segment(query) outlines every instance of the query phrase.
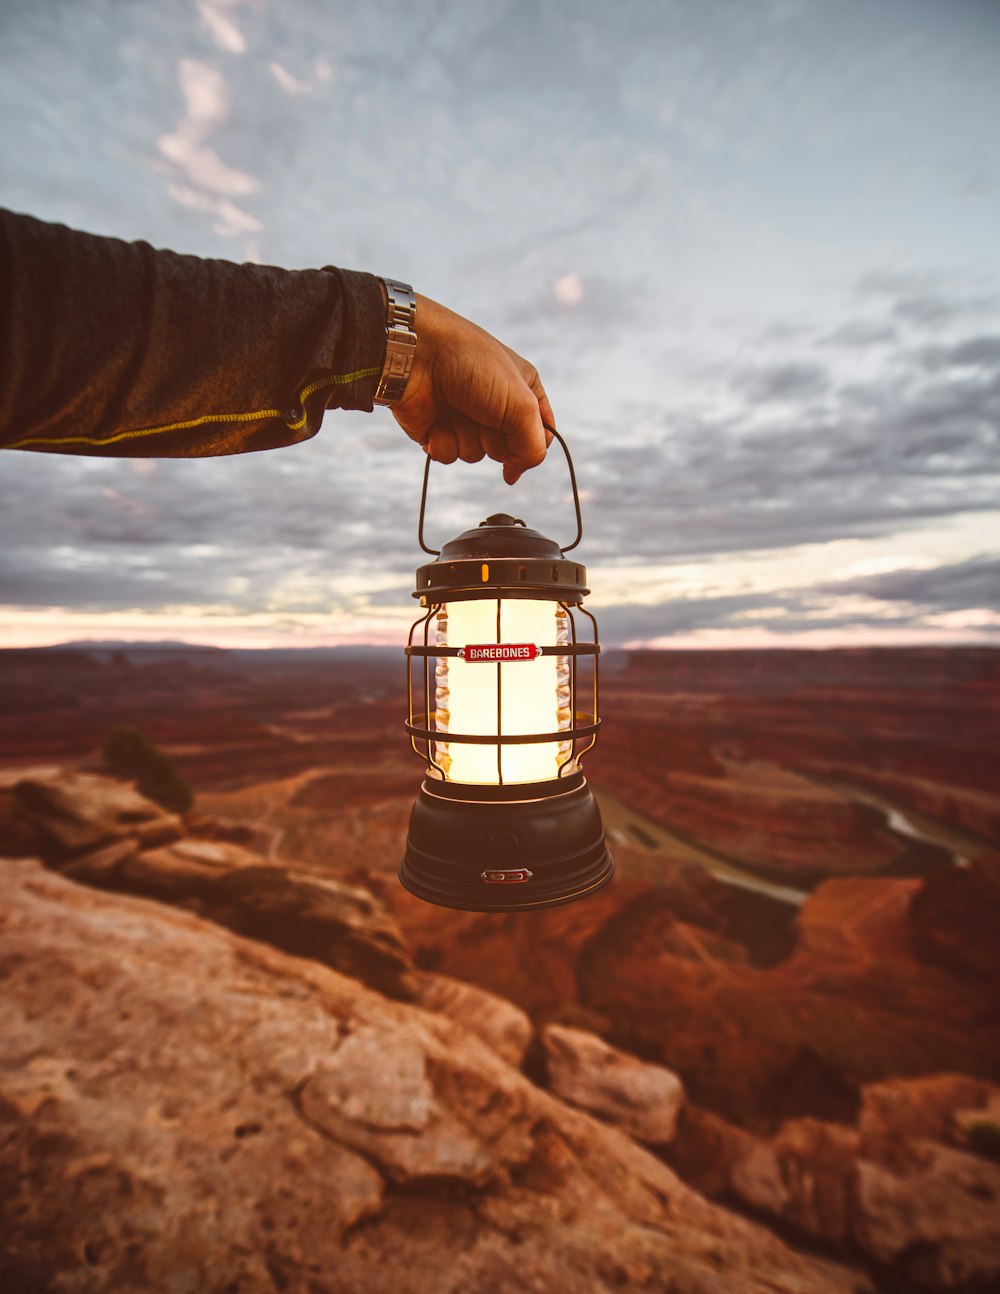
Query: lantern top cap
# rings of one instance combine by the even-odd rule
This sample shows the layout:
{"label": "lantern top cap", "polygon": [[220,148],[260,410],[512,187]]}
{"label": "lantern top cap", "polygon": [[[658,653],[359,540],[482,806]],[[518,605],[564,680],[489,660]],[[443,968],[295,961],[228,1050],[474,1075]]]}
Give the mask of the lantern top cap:
{"label": "lantern top cap", "polygon": [[438,561],[444,563],[465,558],[482,559],[510,558],[523,559],[533,558],[562,559],[562,551],[557,543],[526,525],[524,521],[502,513],[491,515],[477,527],[463,532],[446,543],[442,548]]}
{"label": "lantern top cap", "polygon": [[497,513],[490,516],[479,524],[480,528],[499,526],[519,526],[527,528],[525,523],[522,519],[514,518],[510,514],[502,513]]}
{"label": "lantern top cap", "polygon": [[444,601],[496,597],[501,589],[504,597],[538,598],[577,602],[587,593],[585,568],[579,562],[567,558],[558,544],[509,514],[499,513],[490,516],[478,526],[464,531],[445,544],[436,559],[418,568],[415,597]]}

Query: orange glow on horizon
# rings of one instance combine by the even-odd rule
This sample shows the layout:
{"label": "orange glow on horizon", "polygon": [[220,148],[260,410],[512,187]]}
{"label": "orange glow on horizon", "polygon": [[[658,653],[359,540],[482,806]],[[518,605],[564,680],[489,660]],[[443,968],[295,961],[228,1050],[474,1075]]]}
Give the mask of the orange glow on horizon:
{"label": "orange glow on horizon", "polygon": [[[233,626],[225,628],[195,626],[189,622],[140,627],[122,623],[113,617],[82,620],[75,617],[46,623],[4,624],[0,627],[0,649],[37,648],[87,641],[110,641],[128,643],[176,642],[188,645],[235,649],[282,649],[321,647],[401,647],[405,640],[405,629],[391,632],[292,632],[278,628]],[[967,646],[1000,647],[1000,632],[995,628],[930,627],[923,629],[830,629],[782,634],[761,629],[715,630],[605,644],[605,651],[655,649],[669,650],[808,649],[928,646]]]}

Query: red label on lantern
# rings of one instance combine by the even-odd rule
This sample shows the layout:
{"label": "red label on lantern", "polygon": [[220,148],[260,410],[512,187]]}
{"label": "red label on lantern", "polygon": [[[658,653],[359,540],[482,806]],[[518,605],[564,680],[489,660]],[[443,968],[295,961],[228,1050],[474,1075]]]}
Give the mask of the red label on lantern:
{"label": "red label on lantern", "polygon": [[535,644],[508,644],[492,643],[484,644],[466,645],[462,650],[462,658],[468,662],[490,662],[494,663],[533,660],[540,654]]}

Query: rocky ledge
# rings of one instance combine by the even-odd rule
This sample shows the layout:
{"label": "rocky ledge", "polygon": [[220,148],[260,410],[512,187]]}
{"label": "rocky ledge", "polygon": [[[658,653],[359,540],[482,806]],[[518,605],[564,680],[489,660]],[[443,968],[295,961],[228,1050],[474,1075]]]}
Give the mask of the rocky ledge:
{"label": "rocky ledge", "polygon": [[340,969],[393,996],[411,1000],[417,991],[412,962],[395,921],[369,891],[303,868],[271,865],[247,844],[247,831],[236,823],[231,830],[202,814],[186,821],[162,810],[129,786],[101,776],[64,769],[24,775],[8,774],[0,788],[0,853],[35,853],[54,868],[91,885],[153,897],[191,909],[231,929]]}
{"label": "rocky ledge", "polygon": [[803,1118],[788,1120],[771,1137],[759,1137],[705,1110],[689,1105],[666,1156],[686,1179],[712,1197],[748,1208],[796,1233],[842,1253],[861,1252],[880,1270],[927,1290],[989,1290],[1000,1280],[1000,1153],[1000,1087],[962,1075],[947,1074],[915,1079],[891,1079],[864,1087],[858,1119],[850,1124]]}
{"label": "rocky ledge", "polygon": [[542,1091],[466,1029],[439,1013],[393,1000],[334,970],[156,902],[94,891],[31,860],[5,862],[5,909],[0,951],[4,990],[0,1004],[0,1195],[5,1223],[0,1241],[0,1287],[14,1291],[173,1290],[331,1294],[534,1290],[564,1294],[617,1290],[671,1291],[675,1294],[854,1292],[859,1278],[827,1261],[798,1255],[763,1228],[709,1202],[628,1136]]}
{"label": "rocky ledge", "polygon": [[990,1082],[1000,1078],[996,936],[1000,923],[1000,855],[988,855],[928,879],[848,877],[824,881],[790,920],[787,952],[772,965],[754,965],[739,937],[739,893],[694,867],[664,856],[660,882],[628,881],[628,850],[618,849],[623,877],[584,903],[516,916],[445,911],[414,900],[393,882],[381,886],[418,964],[481,986],[515,1002],[538,1022],[583,1026],[624,1050],[679,1074],[694,1102],[754,1131],[772,1132],[787,1118],[803,1116],[853,1122],[865,1085],[885,1079],[960,1071]]}
{"label": "rocky ledge", "polygon": [[696,870],[668,867],[659,885],[621,880],[587,902],[512,919],[436,910],[361,872],[346,878],[266,861],[267,833],[202,815],[174,818],[125,786],[90,774],[42,770],[0,778],[0,848],[7,900],[0,924],[0,1288],[16,1291],[291,1291],[306,1294],[629,1290],[700,1294],[866,1291],[871,1276],[886,1290],[992,1290],[1000,1279],[998,1130],[993,937],[997,861],[981,858],[956,883],[854,878],[827,882],[803,906],[787,956],[768,968],[748,960],[732,892]]}

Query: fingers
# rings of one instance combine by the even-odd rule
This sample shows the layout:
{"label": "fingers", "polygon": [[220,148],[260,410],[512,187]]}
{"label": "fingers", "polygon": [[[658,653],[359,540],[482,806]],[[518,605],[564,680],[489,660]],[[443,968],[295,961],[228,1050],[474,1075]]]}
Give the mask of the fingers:
{"label": "fingers", "polygon": [[459,457],[472,464],[486,455],[503,464],[505,480],[512,484],[526,471],[543,461],[552,438],[543,424],[556,425],[552,408],[536,368],[482,329],[429,298],[418,297],[419,337],[407,389],[392,412],[408,435],[422,445],[435,461],[452,464]]}
{"label": "fingers", "polygon": [[544,459],[547,448],[547,439],[543,425],[538,401],[528,386],[524,385],[510,393],[501,428],[506,436],[507,444],[503,474],[506,482],[512,485],[518,480],[523,472],[541,463]]}
{"label": "fingers", "polygon": [[481,461],[485,455],[484,434],[487,429],[467,418],[455,414],[451,420],[451,426],[457,442],[459,456],[464,462],[473,463]]}
{"label": "fingers", "polygon": [[451,410],[444,421],[438,421],[428,430],[406,429],[409,436],[424,448],[433,460],[445,464],[453,463],[459,458],[468,463],[477,463],[487,456],[494,461],[504,464],[504,480],[513,485],[523,472],[541,462],[553,438],[541,425],[541,407],[535,399],[525,399],[516,411],[505,417],[503,429],[492,428]]}
{"label": "fingers", "polygon": [[443,464],[452,464],[459,456],[459,449],[455,434],[449,429],[438,424],[432,428],[426,444],[426,449],[432,459]]}
{"label": "fingers", "polygon": [[[521,362],[525,367],[524,376],[538,403],[542,423],[552,427],[556,426],[555,416],[541,380],[535,368],[522,360]],[[550,432],[545,431],[546,444],[550,445],[553,438]]]}
{"label": "fingers", "polygon": [[[423,444],[433,460],[445,464],[453,463],[459,458],[468,463],[480,462],[486,454],[486,438],[490,434],[488,429],[460,415],[452,414],[447,421],[447,425],[437,424],[432,428]],[[500,436],[501,452],[498,456],[501,462],[503,440]]]}
{"label": "fingers", "polygon": [[490,459],[499,463],[503,463],[507,453],[507,444],[506,439],[500,431],[490,428],[483,428],[481,433],[483,444]]}

